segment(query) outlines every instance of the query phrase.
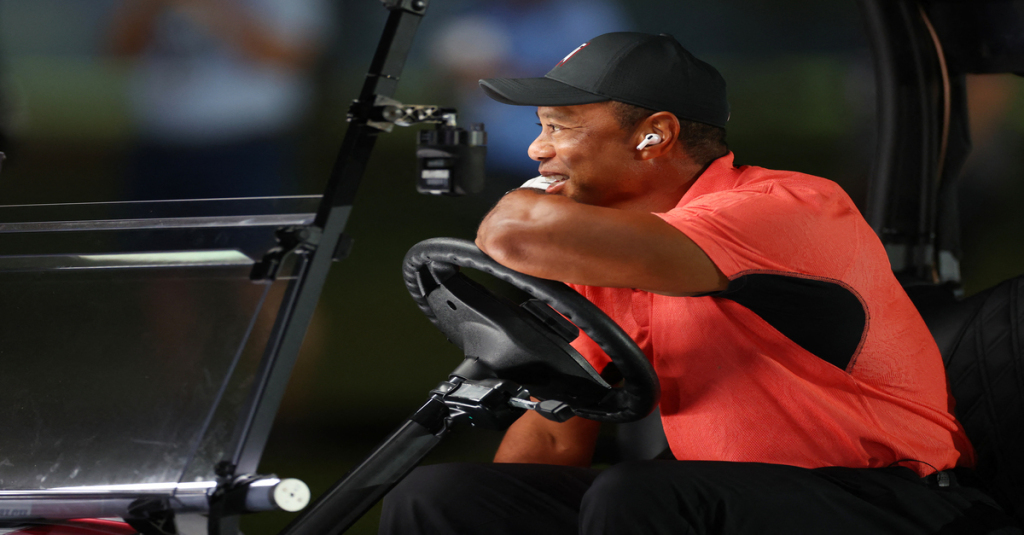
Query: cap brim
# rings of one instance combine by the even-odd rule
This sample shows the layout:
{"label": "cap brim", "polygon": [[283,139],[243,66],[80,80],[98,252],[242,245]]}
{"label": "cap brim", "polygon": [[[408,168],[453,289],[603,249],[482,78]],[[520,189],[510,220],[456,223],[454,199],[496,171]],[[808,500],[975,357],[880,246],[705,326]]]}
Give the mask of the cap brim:
{"label": "cap brim", "polygon": [[606,97],[581,90],[550,78],[534,78],[505,79],[501,78],[479,80],[480,86],[489,97],[495,100],[506,104],[526,106],[566,106],[602,102],[610,100]]}

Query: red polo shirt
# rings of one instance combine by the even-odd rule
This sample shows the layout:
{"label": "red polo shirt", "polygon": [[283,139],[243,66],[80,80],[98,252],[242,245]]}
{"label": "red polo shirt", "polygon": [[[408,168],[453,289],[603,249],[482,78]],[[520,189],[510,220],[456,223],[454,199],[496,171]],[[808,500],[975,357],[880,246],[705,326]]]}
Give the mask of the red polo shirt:
{"label": "red polo shirt", "polygon": [[[729,290],[702,297],[668,297],[630,289],[575,286],[621,325],[650,358],[662,384],[661,413],[669,443],[676,459],[760,462],[803,466],[883,467],[901,463],[923,475],[958,465],[973,466],[973,451],[953,413],[940,353],[922,319],[892,274],[884,248],[845,192],[832,181],[799,173],[733,165],[732,153],[711,163],[673,210],[657,215],[692,239],[730,280]],[[609,359],[585,336],[574,344],[601,371]]]}

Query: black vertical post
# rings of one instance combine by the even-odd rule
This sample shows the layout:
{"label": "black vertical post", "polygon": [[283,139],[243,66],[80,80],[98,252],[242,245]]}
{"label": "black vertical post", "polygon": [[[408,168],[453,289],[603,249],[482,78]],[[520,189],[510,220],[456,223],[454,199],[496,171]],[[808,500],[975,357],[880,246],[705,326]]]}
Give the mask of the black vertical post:
{"label": "black vertical post", "polygon": [[416,466],[442,439],[449,431],[446,421],[450,414],[440,394],[435,394],[415,413],[387,438],[366,458],[290,523],[279,535],[336,535],[344,532],[354,524]]}
{"label": "black vertical post", "polygon": [[[935,201],[938,189],[935,181],[939,171],[943,123],[942,102],[943,83],[939,55],[917,2],[910,0],[858,0],[874,59],[877,93],[878,139],[864,216],[886,246],[894,271],[906,281],[930,281],[934,267]],[[913,205],[914,210],[894,209]]]}
{"label": "black vertical post", "polygon": [[[295,269],[296,277],[290,282],[257,374],[258,385],[253,387],[234,440],[235,448],[231,460],[237,474],[255,472],[304,337],[307,330],[348,219],[353,201],[379,130],[368,123],[366,114],[355,113],[350,119],[350,124],[334,164],[325,194],[309,235],[319,236],[315,243],[307,243],[305,249],[297,251],[299,258]],[[392,97],[419,24],[426,9],[426,0],[386,1],[390,14],[360,96],[353,110],[367,110],[373,107],[379,97]]]}

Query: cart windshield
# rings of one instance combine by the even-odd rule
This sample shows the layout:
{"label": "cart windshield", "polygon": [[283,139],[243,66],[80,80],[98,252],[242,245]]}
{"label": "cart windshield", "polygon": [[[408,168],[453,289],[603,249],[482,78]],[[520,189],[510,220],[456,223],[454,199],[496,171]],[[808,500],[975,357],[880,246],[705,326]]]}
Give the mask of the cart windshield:
{"label": "cart windshield", "polygon": [[123,489],[186,483],[199,485],[215,480],[215,463],[231,457],[267,340],[289,281],[286,269],[274,282],[250,280],[251,267],[275,244],[274,230],[284,225],[309,224],[318,201],[314,197],[0,207],[0,426],[0,491],[119,487]]}

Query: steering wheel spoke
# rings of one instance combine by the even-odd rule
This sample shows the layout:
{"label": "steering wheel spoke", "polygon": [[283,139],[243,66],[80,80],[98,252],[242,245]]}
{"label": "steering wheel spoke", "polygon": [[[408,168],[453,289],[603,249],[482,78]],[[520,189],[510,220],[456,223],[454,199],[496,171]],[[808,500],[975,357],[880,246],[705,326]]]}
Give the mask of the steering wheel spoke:
{"label": "steering wheel spoke", "polygon": [[[466,360],[452,374],[475,380],[490,378],[513,381],[525,387],[543,404],[529,407],[556,421],[565,421],[568,411],[559,404],[567,404],[576,415],[600,421],[625,422],[645,417],[656,405],[659,395],[659,385],[651,365],[643,353],[618,325],[581,295],[562,283],[529,276],[504,267],[480,251],[472,242],[448,238],[437,238],[416,244],[406,255],[404,270],[406,285],[417,304],[438,328],[466,354]],[[605,351],[622,374],[623,383],[615,388],[609,385],[570,344],[578,335],[581,329]],[[499,297],[459,272],[459,267],[475,269],[489,274],[531,295],[534,299],[521,306]]]}

